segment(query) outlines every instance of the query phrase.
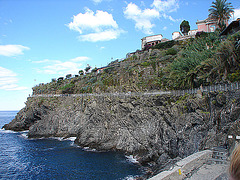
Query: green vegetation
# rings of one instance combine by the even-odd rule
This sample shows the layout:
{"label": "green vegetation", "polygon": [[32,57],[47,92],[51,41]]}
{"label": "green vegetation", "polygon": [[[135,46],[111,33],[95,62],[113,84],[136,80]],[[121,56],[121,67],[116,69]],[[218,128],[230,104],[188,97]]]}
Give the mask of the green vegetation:
{"label": "green vegetation", "polygon": [[209,17],[214,20],[217,21],[217,24],[220,31],[224,30],[226,26],[226,24],[225,23],[231,18],[232,14],[234,11],[232,6],[231,3],[227,3],[227,0],[217,0],[214,2],[212,2],[212,5],[209,10]]}
{"label": "green vegetation", "polygon": [[177,52],[174,48],[170,48],[166,51],[166,55],[176,55],[177,53]]}
{"label": "green vegetation", "polygon": [[150,48],[154,49],[165,49],[173,47],[176,43],[177,44],[179,43],[173,40],[172,40],[170,41],[169,41],[161,43],[158,44],[153,47]]}
{"label": "green vegetation", "polygon": [[184,19],[180,25],[180,31],[185,35],[187,35],[190,30],[190,26],[188,21],[185,20]]}
{"label": "green vegetation", "polygon": [[94,70],[84,75],[82,70],[79,71],[80,76],[76,77],[75,76],[64,79],[63,77],[58,78],[57,81],[53,81],[47,84],[41,84],[33,88],[34,94],[60,94],[67,93],[71,94],[86,93],[117,92],[135,92],[157,90],[186,89],[218,83],[222,83],[238,81],[240,80],[240,47],[235,44],[240,38],[240,32],[233,35],[224,40],[220,40],[218,31],[214,33],[205,33],[200,35],[195,38],[182,41],[170,41],[156,45],[149,50],[138,52],[138,54],[119,62],[114,62],[114,65],[108,66],[101,73],[96,73],[97,69]]}

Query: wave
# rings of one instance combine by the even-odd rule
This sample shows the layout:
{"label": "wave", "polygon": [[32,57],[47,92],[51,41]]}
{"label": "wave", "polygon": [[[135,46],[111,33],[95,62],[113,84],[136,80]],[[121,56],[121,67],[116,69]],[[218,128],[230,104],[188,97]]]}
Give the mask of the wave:
{"label": "wave", "polygon": [[25,139],[28,139],[28,134],[26,133],[21,133],[23,134],[19,135]]}
{"label": "wave", "polygon": [[121,180],[135,180],[140,176],[136,175],[138,176],[134,176],[130,175],[126,177]]}
{"label": "wave", "polygon": [[3,127],[1,130],[0,128],[0,132],[3,133],[20,133],[15,131],[9,130],[5,130]]}
{"label": "wave", "polygon": [[64,141],[68,140],[69,141],[73,141],[74,142],[77,137],[67,137],[69,138],[61,137],[48,137],[51,139],[55,139],[60,141]]}
{"label": "wave", "polygon": [[139,163],[137,159],[132,155],[127,156],[126,154],[125,158],[126,157],[128,161],[132,163],[137,164]]}
{"label": "wave", "polygon": [[83,147],[84,152],[85,151],[92,152],[100,152],[95,149],[92,149],[88,147]]}

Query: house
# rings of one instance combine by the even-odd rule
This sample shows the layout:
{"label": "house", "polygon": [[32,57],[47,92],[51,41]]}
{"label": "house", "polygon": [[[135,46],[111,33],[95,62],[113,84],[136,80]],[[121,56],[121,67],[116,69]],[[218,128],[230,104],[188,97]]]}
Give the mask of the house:
{"label": "house", "polygon": [[172,33],[172,39],[175,40],[183,40],[191,38],[194,38],[198,31],[199,32],[214,32],[217,26],[217,22],[213,20],[212,20],[209,18],[208,18],[204,20],[197,20],[196,24],[198,28],[199,29],[190,30],[186,36],[182,35],[181,33],[177,31]]}
{"label": "house", "polygon": [[219,35],[220,36],[227,36],[227,35],[236,33],[236,32],[240,31],[240,18],[239,18],[236,20],[231,22]]}
{"label": "house", "polygon": [[188,33],[188,35],[183,35],[179,32],[177,32],[177,31],[172,33],[172,39],[177,41],[182,40],[189,39],[190,38],[194,38],[197,32],[197,30],[190,30]]}
{"label": "house", "polygon": [[106,70],[107,66],[99,68],[96,70],[97,74],[102,73],[104,70],[105,68]]}
{"label": "house", "polygon": [[154,35],[145,37],[141,39],[142,43],[141,48],[144,49],[147,45],[152,46],[154,46],[162,42],[162,38],[163,38],[162,34],[157,34],[159,35]]}
{"label": "house", "polygon": [[[199,32],[203,31],[204,32],[214,32],[217,27],[217,23],[216,21],[211,19],[208,17],[207,19],[203,20],[197,20],[196,25],[197,23],[198,29],[197,31]],[[226,21],[226,25],[228,24]]]}
{"label": "house", "polygon": [[188,32],[188,36],[195,36],[197,34],[198,30],[199,29],[194,29],[196,30],[191,30]]}
{"label": "house", "polygon": [[182,34],[180,32],[176,31],[172,33],[172,39],[174,40],[182,36]]}

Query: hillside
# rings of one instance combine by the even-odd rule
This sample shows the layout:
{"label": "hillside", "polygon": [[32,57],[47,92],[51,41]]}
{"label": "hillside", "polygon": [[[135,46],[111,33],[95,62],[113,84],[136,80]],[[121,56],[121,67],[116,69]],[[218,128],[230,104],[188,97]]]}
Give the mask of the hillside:
{"label": "hillside", "polygon": [[217,32],[213,33],[201,33],[194,39],[190,39],[183,41],[171,41],[159,44],[153,47],[150,47],[143,51],[136,51],[132,56],[121,61],[115,61],[109,64],[101,73],[97,73],[95,69],[90,73],[76,77],[53,81],[47,84],[41,84],[33,88],[33,94],[67,94],[90,93],[113,92],[137,92],[157,90],[184,89],[198,87],[201,85],[205,85],[232,82],[240,80],[240,70],[239,66],[240,60],[240,45],[239,47],[240,32],[224,40],[220,39]]}
{"label": "hillside", "polygon": [[[171,167],[171,165],[180,159],[202,150],[220,146],[227,147],[230,152],[235,144],[234,139],[228,139],[229,134],[234,136],[239,134],[240,110],[240,90],[223,92],[204,92],[202,98],[193,95],[175,96],[171,94],[132,95],[113,96],[109,94],[82,96],[33,96],[28,98],[26,105],[9,124],[3,125],[6,130],[22,131],[28,130],[28,138],[55,137],[76,137],[75,143],[82,148],[86,147],[103,151],[111,150],[124,152],[129,155],[133,155],[141,164],[149,169],[146,178]],[[240,33],[221,41],[216,33],[211,34],[204,34],[199,37],[180,42],[171,41],[167,43],[163,43],[144,51],[137,52],[130,57],[120,62],[115,61],[110,64],[100,73],[92,72],[88,74],[40,85],[33,88],[33,95],[37,94],[88,93],[143,91],[166,89],[180,89],[225,82],[231,82],[239,80],[239,41]]]}

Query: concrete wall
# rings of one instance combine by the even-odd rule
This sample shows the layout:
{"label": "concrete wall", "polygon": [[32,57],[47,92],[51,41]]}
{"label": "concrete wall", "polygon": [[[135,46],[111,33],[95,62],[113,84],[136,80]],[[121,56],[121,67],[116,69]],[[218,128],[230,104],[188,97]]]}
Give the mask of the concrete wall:
{"label": "concrete wall", "polygon": [[212,151],[210,150],[204,150],[206,151],[201,151],[193,154],[187,157],[176,163],[174,167],[171,169],[167,171],[164,171],[153,177],[148,180],[181,180],[185,178],[186,178],[186,174],[190,173],[193,170],[200,167],[210,159],[212,155]]}

